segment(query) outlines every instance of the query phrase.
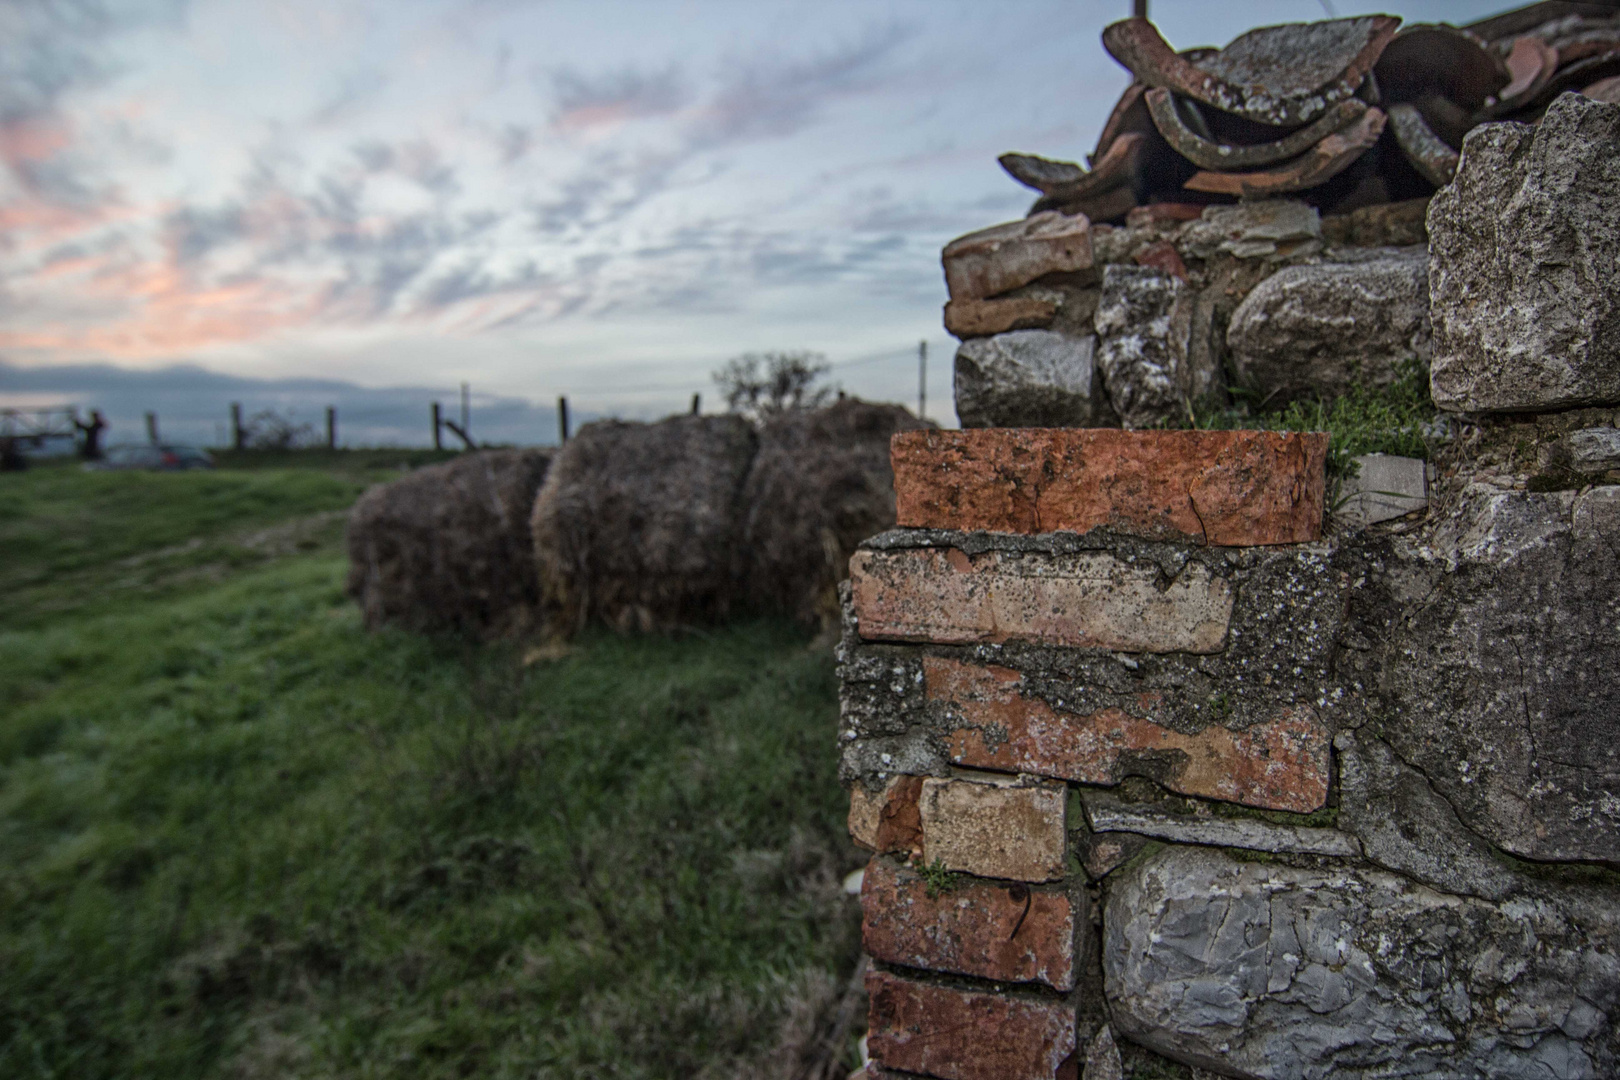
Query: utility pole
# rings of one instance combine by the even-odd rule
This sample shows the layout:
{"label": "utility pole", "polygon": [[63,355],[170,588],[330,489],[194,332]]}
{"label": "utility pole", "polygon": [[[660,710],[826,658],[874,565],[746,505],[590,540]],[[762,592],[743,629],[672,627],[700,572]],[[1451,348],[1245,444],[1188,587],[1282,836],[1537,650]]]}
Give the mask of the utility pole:
{"label": "utility pole", "polygon": [[326,441],[328,450],[335,450],[337,445],[336,436],[336,408],[329,405],[326,409]]}
{"label": "utility pole", "polygon": [[233,449],[239,451],[244,449],[245,437],[242,420],[242,407],[240,403],[231,403],[230,408],[231,436],[231,444]]}
{"label": "utility pole", "polygon": [[160,442],[157,416],[154,412],[149,411],[145,413],[145,423],[149,441],[152,445],[156,445]]}
{"label": "utility pole", "polygon": [[700,410],[701,400],[700,393],[695,393],[692,395],[691,408],[691,415],[695,416],[700,414]]}
{"label": "utility pole", "polygon": [[918,388],[919,398],[919,403],[917,415],[919,419],[926,419],[927,350],[927,341],[922,339],[919,343],[918,355],[919,359],[919,384]]}
{"label": "utility pole", "polygon": [[559,396],[558,405],[559,444],[565,444],[569,437],[569,413],[568,400],[566,396]]}
{"label": "utility pole", "polygon": [[1148,19],[1148,0],[1133,0],[1133,16],[1137,18]]}
{"label": "utility pole", "polygon": [[461,397],[460,422],[462,430],[470,433],[470,407],[469,386],[468,382],[461,382]]}
{"label": "utility pole", "polygon": [[431,406],[432,436],[433,446],[436,452],[442,450],[442,427],[441,408],[439,402],[434,402]]}

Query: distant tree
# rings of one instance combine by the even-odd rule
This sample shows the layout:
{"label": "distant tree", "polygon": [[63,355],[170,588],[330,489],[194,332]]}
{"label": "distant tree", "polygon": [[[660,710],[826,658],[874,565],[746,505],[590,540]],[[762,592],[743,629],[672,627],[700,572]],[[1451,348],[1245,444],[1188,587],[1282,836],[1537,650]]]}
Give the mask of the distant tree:
{"label": "distant tree", "polygon": [[296,423],[291,412],[282,415],[271,408],[252,415],[244,425],[244,443],[249,449],[262,450],[286,450],[314,445],[318,441],[312,425]]}
{"label": "distant tree", "polygon": [[823,354],[806,351],[749,353],[731,359],[711,374],[730,410],[756,421],[787,411],[820,407],[832,397],[833,388],[818,384],[831,369]]}

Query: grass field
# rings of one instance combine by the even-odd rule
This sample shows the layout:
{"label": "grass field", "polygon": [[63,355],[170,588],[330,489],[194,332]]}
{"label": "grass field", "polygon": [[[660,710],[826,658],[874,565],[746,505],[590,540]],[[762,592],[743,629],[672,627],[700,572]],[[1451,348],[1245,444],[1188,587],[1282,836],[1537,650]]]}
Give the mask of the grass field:
{"label": "grass field", "polygon": [[834,778],[835,683],[829,654],[786,625],[758,623],[676,638],[588,637],[560,655],[363,629],[342,591],[341,513],[366,483],[393,473],[375,457],[176,475],[85,473],[62,466],[0,476],[0,1077],[793,1077],[825,1053],[847,1059],[853,1037],[822,1049],[858,951],[857,911],[838,883],[859,861],[842,832],[842,796]]}

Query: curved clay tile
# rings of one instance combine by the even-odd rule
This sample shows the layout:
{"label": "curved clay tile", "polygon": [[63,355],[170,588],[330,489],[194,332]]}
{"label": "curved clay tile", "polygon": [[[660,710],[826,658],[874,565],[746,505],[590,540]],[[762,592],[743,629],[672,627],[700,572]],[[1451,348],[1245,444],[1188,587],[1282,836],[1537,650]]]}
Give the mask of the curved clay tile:
{"label": "curved clay tile", "polygon": [[[1088,203],[1098,208],[1098,212],[1083,210],[1091,219],[1099,221],[1118,216],[1136,205],[1134,190],[1149,137],[1146,133],[1126,133],[1118,137],[1092,169],[1077,180],[1053,186],[1035,204],[1030,213],[1054,209],[1069,213],[1075,212],[1075,207]],[[1102,214],[1101,207],[1114,207],[1117,203],[1121,207],[1110,213]],[[1114,192],[1124,191],[1129,197],[1128,203]]]}
{"label": "curved clay tile", "polygon": [[1201,168],[1214,170],[1251,169],[1273,164],[1300,155],[1328,135],[1359,119],[1369,107],[1363,102],[1353,98],[1338,102],[1310,124],[1278,140],[1251,145],[1226,145],[1211,140],[1206,132],[1201,134],[1191,128],[1171,92],[1163,88],[1154,88],[1145,95],[1150,113],[1159,131],[1174,150]]}
{"label": "curved clay tile", "polygon": [[1605,78],[1584,88],[1582,94],[1589,98],[1614,104],[1620,104],[1620,75]]}
{"label": "curved clay tile", "polygon": [[1398,103],[1388,108],[1389,122],[1397,143],[1408,160],[1422,176],[1437,187],[1451,183],[1460,160],[1459,154],[1432,130],[1417,107],[1409,103]]}
{"label": "curved clay tile", "polygon": [[1062,185],[1076,183],[1085,177],[1087,171],[1076,163],[1053,160],[1034,155],[1013,152],[1001,155],[998,160],[1006,172],[1019,182],[1044,194]]}
{"label": "curved clay tile", "polygon": [[1494,116],[1510,112],[1531,100],[1547,85],[1556,73],[1559,61],[1558,52],[1538,36],[1524,35],[1514,39],[1504,62],[1513,79],[1498,92],[1498,101],[1487,110],[1487,115]]}
{"label": "curved clay tile", "polygon": [[1390,42],[1373,67],[1385,102],[1413,101],[1431,94],[1440,94],[1471,112],[1480,108],[1512,82],[1512,76],[1502,57],[1472,34],[1444,24],[1420,24],[1404,28]]}
{"label": "curved clay tile", "polygon": [[1145,84],[1167,89],[1222,110],[1277,127],[1308,123],[1337,102],[1352,97],[1398,28],[1400,19],[1380,15],[1266,27],[1247,32],[1218,52],[1192,60],[1175,52],[1147,19],[1133,18],[1112,24],[1102,32],[1105,49]]}
{"label": "curved clay tile", "polygon": [[1253,199],[1307,189],[1325,182],[1342,171],[1376,143],[1385,126],[1386,116],[1380,109],[1369,107],[1360,119],[1346,128],[1325,137],[1300,158],[1271,170],[1243,173],[1199,172],[1183,186],[1190,190],[1236,196]]}

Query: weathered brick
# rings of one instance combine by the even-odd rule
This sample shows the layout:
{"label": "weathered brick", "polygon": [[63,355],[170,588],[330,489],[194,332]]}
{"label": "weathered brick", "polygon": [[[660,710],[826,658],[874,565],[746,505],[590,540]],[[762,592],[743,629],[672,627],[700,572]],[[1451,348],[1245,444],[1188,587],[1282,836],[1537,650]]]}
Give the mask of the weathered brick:
{"label": "weathered brick", "polygon": [[1052,300],[1029,297],[986,300],[951,300],[944,306],[943,319],[945,330],[961,339],[989,336],[1013,330],[1046,328],[1054,321],[1058,305]]}
{"label": "weathered brick", "polygon": [[859,634],[864,639],[957,643],[1020,641],[1136,652],[1216,652],[1223,648],[1234,602],[1229,582],[1200,563],[1189,563],[1168,586],[1162,585],[1157,566],[1130,563],[1102,551],[1060,555],[991,551],[972,556],[956,549],[859,550],[851,559],[852,596]]}
{"label": "weathered brick", "polygon": [[1070,896],[1065,891],[962,879],[931,897],[922,877],[910,869],[881,857],[873,859],[865,871],[862,888],[863,940],[867,952],[876,959],[905,966],[981,977],[1001,982],[1042,982],[1059,990],[1070,990],[1075,984],[1075,911]]}
{"label": "weathered brick", "polygon": [[1063,1002],[1049,999],[966,991],[916,981],[876,970],[867,974],[866,985],[870,1000],[868,1047],[874,1059],[887,1067],[953,1080],[1072,1080],[1076,1075],[1076,1009]]}
{"label": "weathered brick", "polygon": [[1311,812],[1325,804],[1329,781],[1331,734],[1312,708],[1304,704],[1281,709],[1274,719],[1236,731],[1214,724],[1193,735],[1162,726],[1152,718],[1162,699],[1155,692],[1138,695],[1136,715],[1116,707],[1084,715],[1058,710],[1043,699],[1021,693],[1022,675],[1008,668],[933,657],[923,659],[926,699],[946,705],[955,727],[947,738],[952,761],[966,766],[1043,775],[1097,785],[1115,785],[1128,773],[1147,773],[1164,786],[1181,793],[1294,812]]}
{"label": "weathered brick", "polygon": [[851,838],[861,847],[881,853],[920,851],[922,833],[918,803],[922,787],[922,777],[901,775],[892,777],[878,794],[869,794],[859,782],[851,788],[851,804],[847,822]]}
{"label": "weathered brick", "polygon": [[1321,536],[1328,435],[1253,431],[1124,431],[1112,429],[980,429],[955,431],[920,431],[897,434],[891,442],[899,526],[1022,533],[1085,531],[1101,526],[1152,539],[1176,539],[1229,547],[1310,542]]}
{"label": "weathered brick", "polygon": [[1089,220],[1083,215],[1067,216],[1051,210],[1017,221],[1001,224],[963,236],[948,244],[941,255],[951,300],[980,300],[1017,288],[1049,273],[1086,271],[1094,265]]}
{"label": "weathered brick", "polygon": [[988,776],[982,780],[928,778],[923,783],[919,806],[922,825],[924,862],[979,876],[1024,881],[1056,880],[1064,875],[1066,848],[1066,787],[1058,783],[1023,784]]}

